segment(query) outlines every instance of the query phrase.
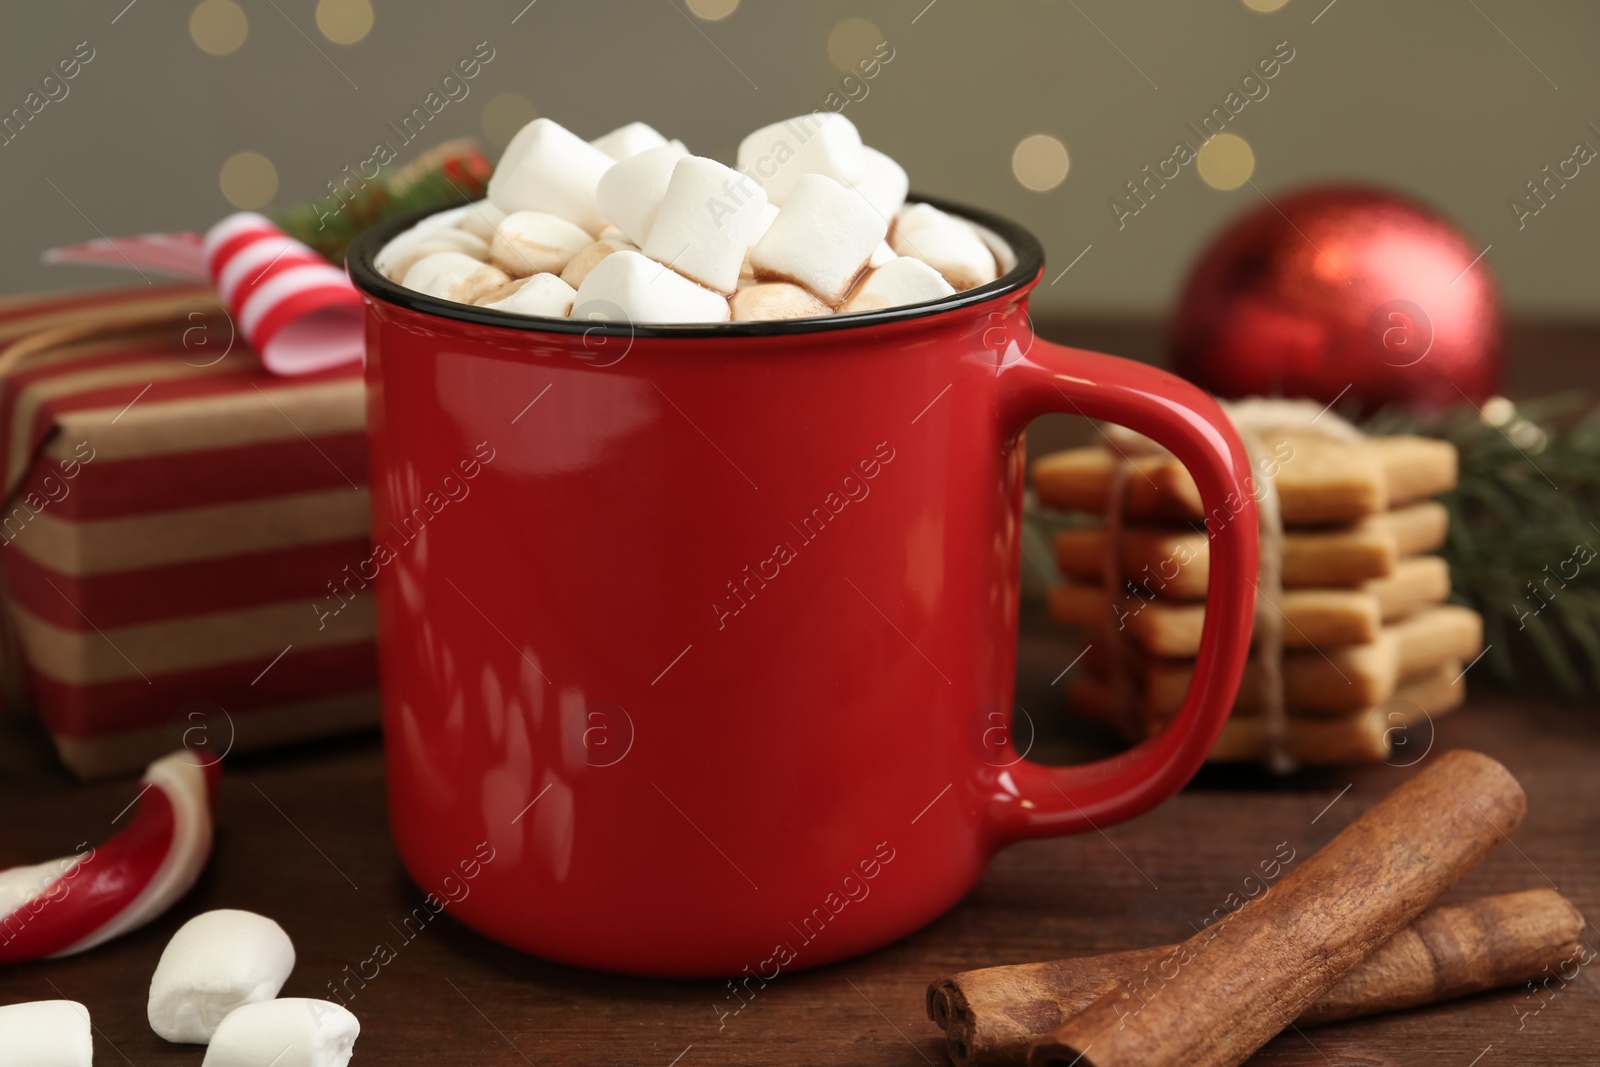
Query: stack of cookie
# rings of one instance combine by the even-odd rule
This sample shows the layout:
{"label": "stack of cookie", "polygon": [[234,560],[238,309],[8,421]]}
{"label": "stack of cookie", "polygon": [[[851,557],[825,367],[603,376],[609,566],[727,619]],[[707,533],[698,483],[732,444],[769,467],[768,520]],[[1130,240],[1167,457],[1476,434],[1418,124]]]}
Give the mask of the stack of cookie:
{"label": "stack of cookie", "polygon": [[[1385,759],[1408,727],[1453,709],[1464,699],[1463,671],[1480,650],[1483,623],[1473,611],[1444,603],[1451,591],[1448,566],[1430,553],[1446,540],[1447,509],[1430,498],[1455,486],[1456,450],[1446,442],[1415,437],[1365,437],[1335,420],[1340,431],[1277,422],[1248,431],[1259,497],[1275,492],[1279,523],[1262,529],[1263,570],[1258,582],[1257,638],[1229,721],[1210,759],[1319,764]],[[1143,439],[1109,430],[1103,445],[1046,455],[1032,466],[1041,504],[1096,516],[1098,521],[1057,534],[1054,553],[1066,583],[1051,590],[1050,607],[1056,620],[1088,629],[1089,652],[1069,694],[1072,705],[1138,739],[1154,734],[1178,711],[1187,690],[1200,640],[1210,563],[1204,515],[1195,484],[1179,461]],[[1104,520],[1113,497],[1121,497],[1120,523]]]}

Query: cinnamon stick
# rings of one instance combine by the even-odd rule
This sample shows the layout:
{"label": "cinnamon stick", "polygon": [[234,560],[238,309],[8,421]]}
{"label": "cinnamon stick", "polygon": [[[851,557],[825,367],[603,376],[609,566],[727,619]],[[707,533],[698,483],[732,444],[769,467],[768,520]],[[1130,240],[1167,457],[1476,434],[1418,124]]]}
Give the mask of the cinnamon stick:
{"label": "cinnamon stick", "polygon": [[[1431,908],[1363,961],[1294,1021],[1302,1028],[1436,1002],[1529,981],[1575,957],[1584,920],[1574,905],[1552,889],[1538,889]],[[1174,945],[1111,954],[970,970],[930,984],[927,999],[928,1016],[946,1033],[948,1054],[956,1067],[1021,1067],[1030,1046],[1126,978],[1144,974],[1172,955]]]}
{"label": "cinnamon stick", "polygon": [[1478,753],[1460,750],[1445,753],[1351,824],[1268,893],[1179,945],[1167,967],[1134,982],[1125,978],[1029,1051],[1029,1067],[1236,1067],[1333,988],[1348,973],[1415,918],[1522,821],[1527,799],[1513,776],[1495,760]]}

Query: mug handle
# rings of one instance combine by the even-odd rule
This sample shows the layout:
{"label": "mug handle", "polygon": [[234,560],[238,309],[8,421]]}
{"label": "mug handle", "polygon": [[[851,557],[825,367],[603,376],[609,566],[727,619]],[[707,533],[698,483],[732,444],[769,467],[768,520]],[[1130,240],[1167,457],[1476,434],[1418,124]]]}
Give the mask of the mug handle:
{"label": "mug handle", "polygon": [[999,374],[1000,430],[1010,440],[1040,413],[1068,413],[1117,423],[1152,438],[1183,462],[1196,483],[1207,519],[1210,567],[1203,629],[1191,684],[1181,709],[1165,731],[1116,756],[1082,766],[1052,767],[1023,760],[1009,767],[1010,787],[992,796],[990,822],[1003,840],[1067,834],[1102,828],[1148,811],[1178,791],[1200,768],[1230,712],[1249,650],[1253,622],[1258,554],[1258,523],[1250,463],[1236,430],[1210,395],[1174,375],[1140,363],[1033,339],[1027,354]]}

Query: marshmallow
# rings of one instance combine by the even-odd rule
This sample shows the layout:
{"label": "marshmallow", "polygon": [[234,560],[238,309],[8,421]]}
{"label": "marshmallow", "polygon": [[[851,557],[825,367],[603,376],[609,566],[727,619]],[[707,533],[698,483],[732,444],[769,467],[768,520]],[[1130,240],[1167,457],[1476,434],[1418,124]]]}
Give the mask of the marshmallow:
{"label": "marshmallow", "polygon": [[[749,242],[751,249],[764,236],[779,212],[779,208],[770,202],[763,207]],[[749,258],[748,247],[741,263],[739,277],[739,288],[746,288],[755,283],[754,271]]]}
{"label": "marshmallow", "polygon": [[458,252],[440,252],[425,257],[417,261],[406,274],[402,283],[405,287],[433,296],[462,303],[471,303],[478,297],[510,281],[510,277],[498,268],[481,262]]}
{"label": "marshmallow", "polygon": [[766,230],[773,229],[773,219],[778,218],[778,205],[769,202],[762,210],[762,217],[755,222],[755,233],[750,235],[750,247],[744,250],[744,258],[739,263],[739,289],[744,290],[755,284],[755,267],[750,266],[750,248],[754,248],[756,243],[766,236]]}
{"label": "marshmallow", "polygon": [[1008,243],[992,231],[970,220],[967,224],[975,231],[994,257],[1000,274],[1008,273],[1016,267],[1017,262],[1016,255]]}
{"label": "marshmallow", "polygon": [[411,232],[427,233],[459,226],[465,218],[472,205],[469,204],[437,212],[426,217],[414,225]]}
{"label": "marshmallow", "polygon": [[488,259],[490,246],[486,241],[471,233],[459,229],[438,227],[427,230],[415,228],[399,235],[388,243],[375,257],[374,266],[386,277],[393,281],[401,281],[413,265],[426,256],[441,252],[458,252],[481,261]]}
{"label": "marshmallow", "polygon": [[509,143],[487,186],[489,199],[508,214],[520,211],[535,211],[556,215],[596,235],[607,223],[595,199],[598,181],[615,162],[611,157],[547,118],[538,118],[526,125]]}
{"label": "marshmallow", "polygon": [[886,221],[892,219],[905,202],[909,187],[909,180],[906,171],[893,159],[871,147],[863,146],[862,151],[865,163],[863,175],[852,184],[853,188],[865,198]]}
{"label": "marshmallow", "polygon": [[399,234],[386,243],[377,253],[374,258],[374,267],[382,275],[392,281],[398,281],[404,277],[405,271],[400,269],[403,265],[407,270],[414,261],[412,257],[422,237],[414,227]]}
{"label": "marshmallow", "polygon": [[871,271],[840,308],[841,315],[918,303],[951,295],[956,291],[937,270],[920,260],[909,257],[899,257]]}
{"label": "marshmallow", "polygon": [[486,306],[510,296],[519,289],[529,280],[529,277],[513,278],[504,284],[489,290],[481,294],[473,301],[476,306]]}
{"label": "marshmallow", "polygon": [[945,213],[930,205],[918,203],[904,208],[898,213],[890,242],[897,254],[919,258],[936,269],[958,290],[965,290],[994,280],[998,274],[995,258],[977,232],[963,220]]}
{"label": "marshmallow", "polygon": [[524,279],[519,279],[479,300],[479,306],[524,315],[564,318],[569,315],[575,294],[575,288],[551,273],[539,273]]}
{"label": "marshmallow", "polygon": [[486,199],[469,205],[471,210],[462,215],[458,225],[460,229],[472,234],[487,243],[492,241],[497,228],[508,214]]}
{"label": "marshmallow", "polygon": [[360,1030],[357,1018],[341,1005],[329,1001],[300,998],[284,998],[245,1005],[228,1014],[216,1030],[204,1057],[202,1067],[313,1067],[346,1067]]}
{"label": "marshmallow", "polygon": [[768,202],[762,208],[756,225],[749,239],[749,247],[753,247],[767,232],[778,215],[780,210],[776,204]]}
{"label": "marshmallow", "polygon": [[589,233],[580,227],[554,215],[531,211],[518,211],[507,215],[497,229],[489,251],[489,261],[512,276],[526,276],[539,273],[559,273],[576,254],[594,240]]}
{"label": "marshmallow", "polygon": [[758,129],[741,141],[737,157],[738,169],[761,183],[771,202],[784,206],[796,180],[804,173],[823,174],[847,186],[859,181],[865,173],[866,162],[859,133],[853,123],[838,113],[811,113]]}
{"label": "marshmallow", "polygon": [[863,270],[877,245],[884,239],[888,224],[864,198],[830,178],[819,174],[806,174],[795,182],[787,202],[764,237],[750,252],[750,260],[758,278],[789,280],[804,286],[825,302],[837,307]]}
{"label": "marshmallow", "polygon": [[712,159],[691,156],[678,160],[647,239],[640,246],[643,253],[705,287],[729,295],[736,289],[741,265],[768,198],[756,182]]}
{"label": "marshmallow", "polygon": [[635,245],[620,236],[612,238],[603,237],[578,252],[561,272],[560,277],[563,282],[575,288],[581,284],[591,270],[604,258],[614,252],[626,249],[638,250]]}
{"label": "marshmallow", "polygon": [[150,983],[147,1014],[152,1030],[169,1042],[207,1043],[225,1016],[242,1005],[273,999],[287,979],[295,963],[295,950],[286,932],[272,919],[246,911],[224,909],[202,913],[189,920],[173,935],[163,951]]}
{"label": "marshmallow", "polygon": [[585,278],[575,296],[572,317],[647,324],[726,322],[731,316],[728,302],[722,295],[700,286],[637,251],[621,250],[603,259]]}
{"label": "marshmallow", "polygon": [[761,321],[832,315],[832,309],[800,286],[781,282],[756,283],[738,290],[730,301],[733,321]]}
{"label": "marshmallow", "polygon": [[668,145],[667,139],[653,128],[642,122],[632,122],[590,142],[592,146],[618,161],[625,160],[649,149]]}
{"label": "marshmallow", "polygon": [[92,1067],[92,1038],[89,1012],[81,1003],[67,1000],[50,1000],[12,1004],[0,1008],[0,1065],[7,1067]]}
{"label": "marshmallow", "polygon": [[642,245],[656,217],[676,165],[687,153],[668,145],[647,150],[612,167],[600,181],[597,191],[598,203],[605,216],[635,245]]}
{"label": "marshmallow", "polygon": [[877,268],[896,258],[897,254],[887,241],[881,241],[870,256],[868,263],[868,268]]}

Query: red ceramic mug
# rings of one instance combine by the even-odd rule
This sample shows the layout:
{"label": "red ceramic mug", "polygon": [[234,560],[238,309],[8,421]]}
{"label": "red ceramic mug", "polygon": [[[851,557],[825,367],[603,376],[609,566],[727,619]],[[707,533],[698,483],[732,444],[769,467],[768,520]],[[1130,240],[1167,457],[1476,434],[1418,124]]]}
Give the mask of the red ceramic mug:
{"label": "red ceramic mug", "polygon": [[[1248,647],[1257,546],[1247,458],[1227,419],[1202,391],[1151,367],[1033,339],[1024,307],[1044,265],[1040,244],[1022,228],[982,213],[941,204],[987,228],[1007,268],[997,282],[934,302],[847,317],[706,327],[643,327],[526,318],[426,297],[383,279],[372,266],[375,250],[414,218],[377,226],[354,244],[348,270],[366,297],[374,555],[358,570],[375,577],[390,815],[400,854],[411,875],[471,928],[543,958],[612,971],[671,976],[773,976],[859,954],[925,925],[970,890],[993,852],[1018,839],[1099,829],[1146,811],[1179,789],[1199,767],[1230,709]],[[994,753],[992,727],[1012,708],[1025,424],[1046,411],[1112,420],[1157,439],[1190,468],[1213,525],[1207,618],[1192,688],[1171,729],[1119,756],[1086,766],[1054,768]]]}

